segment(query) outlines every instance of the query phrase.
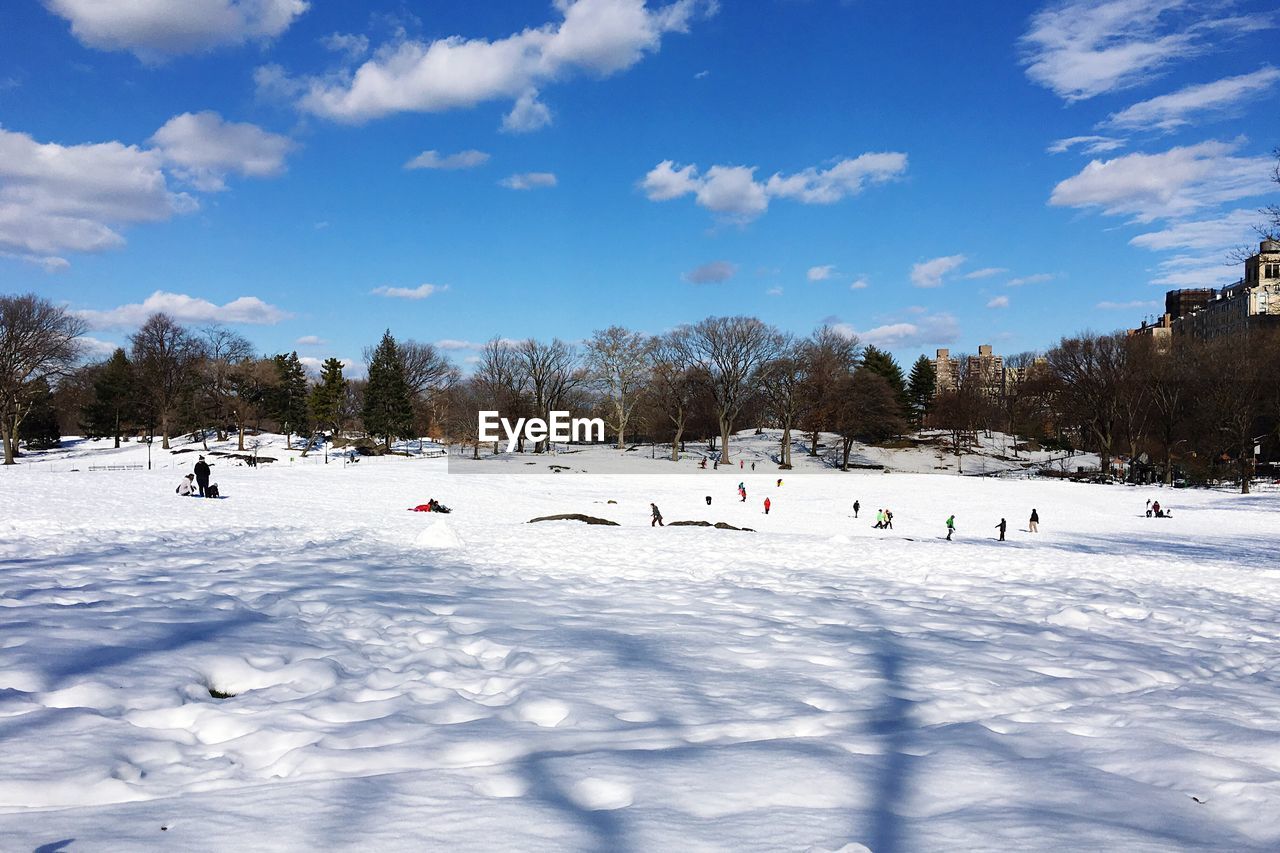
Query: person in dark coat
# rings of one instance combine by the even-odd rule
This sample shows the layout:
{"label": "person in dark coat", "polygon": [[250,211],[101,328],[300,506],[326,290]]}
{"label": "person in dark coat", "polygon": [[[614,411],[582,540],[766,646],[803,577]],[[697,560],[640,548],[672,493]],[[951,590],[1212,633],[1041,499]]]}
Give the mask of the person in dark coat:
{"label": "person in dark coat", "polygon": [[1039,517],[1037,509],[1033,508],[1029,520],[1029,532],[1034,533],[1038,532]]}
{"label": "person in dark coat", "polygon": [[999,541],[1005,541],[1007,523],[1005,518],[1002,518],[996,527],[999,531]]}
{"label": "person in dark coat", "polygon": [[860,503],[857,499],[853,504],[853,510],[855,515],[855,519],[857,519],[860,508]]}
{"label": "person in dark coat", "polygon": [[657,507],[655,503],[650,503],[652,515],[651,522],[651,526],[665,526],[663,522],[663,518],[658,507]]}
{"label": "person in dark coat", "polygon": [[199,491],[200,497],[206,497],[211,473],[210,466],[205,462],[205,458],[202,454],[193,468]]}

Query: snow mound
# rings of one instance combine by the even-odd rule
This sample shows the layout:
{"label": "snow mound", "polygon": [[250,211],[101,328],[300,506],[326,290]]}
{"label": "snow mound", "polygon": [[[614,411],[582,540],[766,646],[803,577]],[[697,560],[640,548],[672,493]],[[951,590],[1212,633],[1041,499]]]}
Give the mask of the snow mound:
{"label": "snow mound", "polygon": [[462,542],[449,525],[441,518],[433,521],[421,531],[417,535],[414,541],[415,546],[422,548],[435,549],[457,549],[462,547]]}

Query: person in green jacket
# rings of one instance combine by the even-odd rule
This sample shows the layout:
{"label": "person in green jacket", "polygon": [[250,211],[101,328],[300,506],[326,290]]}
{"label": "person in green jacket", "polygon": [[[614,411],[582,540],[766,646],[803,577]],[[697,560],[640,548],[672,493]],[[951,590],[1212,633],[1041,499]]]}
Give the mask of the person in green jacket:
{"label": "person in green jacket", "polygon": [[953,513],[946,520],[947,533],[946,540],[951,541],[955,528],[955,517]]}

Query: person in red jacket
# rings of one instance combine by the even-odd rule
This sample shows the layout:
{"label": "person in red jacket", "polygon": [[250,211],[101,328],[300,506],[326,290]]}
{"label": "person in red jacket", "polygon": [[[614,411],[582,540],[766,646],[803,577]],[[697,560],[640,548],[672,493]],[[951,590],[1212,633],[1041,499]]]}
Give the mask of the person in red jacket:
{"label": "person in red jacket", "polygon": [[767,496],[764,501],[764,511],[766,515],[768,515],[771,507],[771,501]]}

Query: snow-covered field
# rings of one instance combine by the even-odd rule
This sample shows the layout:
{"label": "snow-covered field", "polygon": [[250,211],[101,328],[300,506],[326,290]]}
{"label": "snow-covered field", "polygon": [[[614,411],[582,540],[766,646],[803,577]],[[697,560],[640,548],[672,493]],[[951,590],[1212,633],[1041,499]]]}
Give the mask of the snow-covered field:
{"label": "snow-covered field", "polygon": [[[116,451],[85,447],[0,473],[0,850],[644,850],[1275,849],[1280,845],[1280,496],[877,472],[778,474],[774,469],[704,471],[600,449],[558,457],[568,473],[516,477],[523,460],[369,459],[351,467],[302,459],[251,469],[222,461],[213,471],[227,500],[177,498],[177,469],[89,471],[90,464],[136,464],[146,452],[135,445]],[[648,526],[650,500],[671,520],[725,521],[757,532]],[[619,527],[527,522],[532,516],[575,511],[618,521]],[[455,509],[448,517],[405,511],[432,496]],[[894,531],[873,530],[870,517],[884,505],[894,510]],[[1173,519],[1144,518],[1147,497],[1173,508]],[[155,452],[158,464],[189,466],[195,456]],[[945,542],[942,519],[955,512],[959,534]],[[1040,510],[1041,533],[1024,532],[1031,507]],[[994,525],[1007,517],[1010,542],[996,543]]]}

